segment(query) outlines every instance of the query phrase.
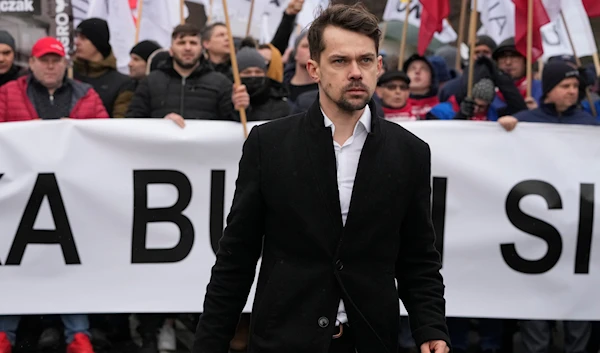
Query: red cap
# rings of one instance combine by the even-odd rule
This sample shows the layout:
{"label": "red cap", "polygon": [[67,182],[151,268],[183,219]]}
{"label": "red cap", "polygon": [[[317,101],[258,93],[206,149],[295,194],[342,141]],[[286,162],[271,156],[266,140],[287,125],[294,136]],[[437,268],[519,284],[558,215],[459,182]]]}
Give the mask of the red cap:
{"label": "red cap", "polygon": [[47,54],[55,54],[64,57],[65,55],[65,50],[61,42],[56,39],[52,37],[45,37],[38,40],[34,45],[32,49],[32,56],[38,58]]}

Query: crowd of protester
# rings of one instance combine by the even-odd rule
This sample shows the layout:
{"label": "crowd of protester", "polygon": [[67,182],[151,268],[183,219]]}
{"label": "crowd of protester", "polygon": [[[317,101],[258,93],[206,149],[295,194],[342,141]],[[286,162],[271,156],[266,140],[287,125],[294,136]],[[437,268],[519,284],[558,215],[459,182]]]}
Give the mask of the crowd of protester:
{"label": "crowd of protester", "polygon": [[[141,41],[130,50],[129,77],[117,71],[116,60],[110,45],[110,33],[105,20],[93,18],[81,22],[75,31],[75,51],[71,68],[63,45],[56,38],[46,37],[38,40],[32,48],[28,68],[15,65],[15,41],[7,31],[0,31],[0,122],[69,118],[165,118],[184,128],[186,121],[193,119],[239,121],[239,108],[245,108],[249,121],[271,120],[306,111],[317,97],[319,90],[306,69],[310,55],[306,32],[299,33],[290,49],[287,45],[295,28],[296,16],[302,8],[302,0],[292,0],[286,10],[272,42],[260,45],[251,38],[235,39],[236,53],[231,53],[226,25],[214,23],[201,30],[190,24],[180,25],[173,30],[171,48],[162,48],[154,41]],[[533,80],[531,94],[527,95],[526,58],[518,52],[513,38],[498,44],[486,36],[479,36],[475,45],[472,94],[468,96],[467,67],[463,64],[456,70],[456,49],[450,46],[440,48],[431,56],[411,55],[402,65],[402,71],[396,70],[398,57],[386,56],[374,97],[380,116],[393,121],[450,120],[494,121],[510,132],[521,122],[597,125],[599,119],[591,114],[591,105],[600,111],[600,100],[596,94],[596,72],[576,66],[574,58],[567,56],[551,58],[539,74],[541,80]],[[160,339],[161,335],[173,335],[173,314],[137,314],[140,352],[151,353],[174,350],[173,338]],[[88,315],[61,315],[68,353],[90,353],[94,351],[93,344],[107,339],[95,328]],[[516,329],[513,321],[480,318],[477,325],[480,352],[510,352],[512,343],[506,343],[505,337],[512,337]],[[565,352],[570,353],[598,353],[600,328],[592,322],[565,322]],[[553,323],[545,321],[520,321],[518,325],[526,353],[548,353],[551,342]],[[448,322],[454,352],[467,352],[473,319],[449,317]],[[10,353],[15,341],[20,316],[0,316],[0,353]],[[247,342],[249,318],[243,315],[231,347],[235,351],[244,351]],[[403,352],[418,352],[411,338],[407,320],[402,319],[399,343]],[[230,55],[236,55],[242,86],[234,87]],[[40,338],[40,345],[54,342],[61,336],[44,331]],[[586,89],[592,92],[592,102],[586,101]]]}

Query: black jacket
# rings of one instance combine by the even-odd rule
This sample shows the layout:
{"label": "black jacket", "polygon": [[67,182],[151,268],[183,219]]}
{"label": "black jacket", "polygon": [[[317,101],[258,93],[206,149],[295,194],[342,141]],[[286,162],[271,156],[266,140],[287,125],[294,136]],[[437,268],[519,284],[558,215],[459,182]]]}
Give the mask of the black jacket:
{"label": "black jacket", "polygon": [[[273,121],[253,128],[244,146],[233,202],[205,298],[204,309],[197,328],[193,353],[226,353],[255,276],[255,269],[262,250],[262,260],[253,308],[248,352],[275,353],[326,353],[336,330],[335,324],[340,298],[344,300],[349,322],[355,333],[358,352],[380,353],[397,351],[399,322],[399,296],[407,308],[416,345],[432,340],[449,340],[445,320],[444,284],[440,271],[440,256],[434,246],[435,237],[430,216],[430,151],[428,145],[397,124],[373,116],[372,127],[361,154],[346,225],[342,224],[337,181],[336,164],[331,129],[326,126],[317,100],[307,113]],[[376,109],[371,101],[370,108],[374,113]]]}
{"label": "black jacket", "polygon": [[4,74],[0,74],[0,86],[4,85],[4,84],[13,80],[15,80],[21,76],[26,73],[26,70],[18,66],[13,64],[9,70],[5,73]]}
{"label": "black jacket", "polygon": [[291,109],[287,101],[287,91],[281,83],[268,78],[268,89],[263,96],[265,97],[253,95],[251,97],[251,104],[247,112],[247,117],[248,121],[259,121],[272,120],[288,116],[290,115]]}
{"label": "black jacket", "polygon": [[170,113],[177,113],[185,119],[220,120],[234,120],[233,106],[231,100],[233,83],[221,74],[213,71],[207,61],[202,59],[199,67],[185,79],[174,69],[172,59],[169,59],[156,70],[140,81],[126,116],[132,118],[162,118]]}

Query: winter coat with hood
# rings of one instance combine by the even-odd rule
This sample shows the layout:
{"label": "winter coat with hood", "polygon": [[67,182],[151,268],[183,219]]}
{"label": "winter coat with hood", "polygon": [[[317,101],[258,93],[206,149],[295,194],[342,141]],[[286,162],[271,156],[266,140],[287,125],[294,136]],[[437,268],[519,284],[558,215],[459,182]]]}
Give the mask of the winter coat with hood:
{"label": "winter coat with hood", "polygon": [[520,122],[552,123],[567,124],[590,125],[598,125],[595,118],[590,114],[586,112],[576,105],[573,106],[561,113],[558,112],[554,104],[546,103],[536,109],[528,111],[523,111],[513,116]]}
{"label": "winter coat with hood", "polygon": [[199,66],[186,78],[182,77],[175,69],[171,57],[156,70],[140,81],[126,116],[130,118],[162,118],[171,113],[179,114],[185,119],[218,120],[235,120],[235,115],[231,98],[233,84],[229,79],[220,73],[213,71],[207,60],[201,57]]}
{"label": "winter coat with hood", "polygon": [[429,91],[423,95],[417,95],[411,93],[408,101],[413,108],[412,114],[420,120],[425,119],[430,110],[434,107],[439,104],[438,91],[439,84],[437,81],[437,77],[435,69],[431,62],[424,57],[416,54],[408,58],[403,65],[403,71],[407,73],[409,67],[413,62],[422,61],[428,65],[431,73],[431,82]]}
{"label": "winter coat with hood", "polygon": [[[33,102],[39,101],[36,96],[39,92],[34,92],[33,87],[35,79],[30,75],[23,76],[0,87],[0,122],[36,120],[41,118],[38,109],[43,109],[43,106],[38,106]],[[102,118],[108,118],[108,115],[99,96],[90,85],[72,80],[66,79],[63,86],[69,88],[65,93],[71,95],[64,98],[66,101],[65,108],[69,118],[79,119]]]}
{"label": "winter coat with hood", "polygon": [[100,62],[92,62],[80,59],[75,59],[74,64],[74,79],[90,84],[99,95],[107,111],[112,118],[124,118],[133,95],[135,85],[133,80],[127,76],[117,71],[117,62],[115,57],[112,52]]}

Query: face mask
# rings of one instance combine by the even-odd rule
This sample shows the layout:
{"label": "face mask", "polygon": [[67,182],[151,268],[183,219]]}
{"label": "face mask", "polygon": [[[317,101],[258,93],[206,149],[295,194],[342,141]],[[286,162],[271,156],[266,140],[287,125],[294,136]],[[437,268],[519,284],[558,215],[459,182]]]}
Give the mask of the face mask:
{"label": "face mask", "polygon": [[251,101],[261,100],[266,97],[268,97],[269,90],[270,86],[270,81],[265,77],[247,77],[245,78],[241,78],[242,84],[245,84],[248,94],[250,95]]}

